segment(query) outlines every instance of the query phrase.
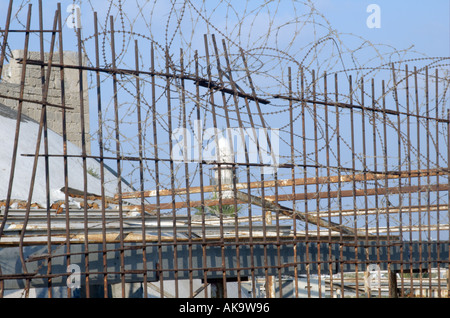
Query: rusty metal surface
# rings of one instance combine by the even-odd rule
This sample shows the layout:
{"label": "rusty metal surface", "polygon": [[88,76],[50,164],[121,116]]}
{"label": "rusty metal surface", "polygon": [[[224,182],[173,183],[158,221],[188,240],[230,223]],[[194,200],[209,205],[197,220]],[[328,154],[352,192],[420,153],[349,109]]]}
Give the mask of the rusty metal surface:
{"label": "rusty metal surface", "polygon": [[[193,52],[165,47],[147,37],[134,40],[126,53],[116,40],[126,33],[112,14],[102,26],[95,11],[90,19],[95,33],[86,37],[78,27],[69,36],[63,28],[61,4],[56,7],[53,15],[43,12],[42,1],[28,5],[26,23],[22,29],[11,25],[13,0],[10,0],[2,35],[0,75],[5,66],[10,33],[23,35],[23,56],[15,60],[21,68],[18,96],[1,92],[0,99],[14,104],[15,129],[10,158],[9,180],[2,180],[6,196],[1,198],[0,255],[0,296],[5,290],[45,288],[47,297],[54,297],[53,288],[65,288],[64,297],[74,297],[74,289],[67,285],[71,264],[77,266],[84,297],[108,297],[112,283],[120,286],[117,297],[126,297],[129,283],[142,283],[142,296],[213,297],[217,293],[224,297],[288,297],[404,297],[409,296],[448,297],[450,225],[448,162],[450,122],[448,108],[448,78],[429,65],[419,69],[401,63],[384,65],[383,78],[319,71],[289,62],[277,81],[268,77],[274,92],[262,91],[252,54],[218,34],[205,34]],[[33,104],[41,105],[37,120],[26,123],[36,130],[34,149],[18,150],[23,140],[23,106]],[[78,127],[82,145],[75,154],[67,137],[74,129],[68,122],[68,110],[79,109]],[[18,158],[29,161],[31,172],[24,197],[16,198],[18,185],[25,182],[18,177]],[[40,98],[27,95],[27,69],[40,68]],[[77,52],[77,64],[64,63],[66,39]],[[69,103],[69,72],[75,72],[77,101]],[[30,36],[37,36],[40,59],[29,58]],[[48,122],[56,118],[62,128],[59,139],[49,132]],[[232,157],[221,156],[220,141],[231,147]],[[55,85],[60,89],[56,99],[50,94]],[[37,190],[43,190],[43,200],[36,202]],[[38,29],[31,16],[38,12]],[[55,189],[60,195],[58,200],[51,199]],[[93,293],[92,286],[101,286]]]}

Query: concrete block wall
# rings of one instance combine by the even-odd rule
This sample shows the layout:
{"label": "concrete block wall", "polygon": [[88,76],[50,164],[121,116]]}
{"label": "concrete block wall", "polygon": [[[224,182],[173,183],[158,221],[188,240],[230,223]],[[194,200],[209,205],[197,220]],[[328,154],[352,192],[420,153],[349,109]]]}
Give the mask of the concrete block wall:
{"label": "concrete block wall", "polygon": [[[66,128],[68,140],[81,148],[82,144],[82,138],[81,127],[79,71],[75,69],[64,68],[64,94],[66,106],[74,108],[71,110],[66,110]],[[19,64],[16,59],[23,58],[23,50],[14,50],[9,64],[4,65],[0,85],[0,95],[12,96],[18,98],[20,95],[20,85],[22,68],[22,64]],[[41,66],[35,65],[26,65],[26,76],[24,94],[24,99],[38,100],[42,100],[42,89]],[[61,80],[59,67],[52,67],[48,92],[48,102],[61,105]],[[83,92],[85,131],[86,151],[90,155],[90,146],[91,140],[89,132],[90,125],[89,120],[89,108],[87,72],[83,71]],[[62,121],[62,109],[54,107],[47,107],[47,122],[48,128],[62,135],[63,128]],[[24,102],[22,107],[24,114],[40,123],[41,111],[41,105],[37,104]],[[78,55],[76,52],[66,51],[63,57],[65,65],[78,65]],[[0,103],[17,110],[19,102],[16,100],[0,97]],[[28,59],[36,60],[40,60],[40,52],[28,52]],[[53,58],[53,63],[60,64],[59,54],[54,53]],[[45,53],[44,61],[48,61],[49,54]]]}

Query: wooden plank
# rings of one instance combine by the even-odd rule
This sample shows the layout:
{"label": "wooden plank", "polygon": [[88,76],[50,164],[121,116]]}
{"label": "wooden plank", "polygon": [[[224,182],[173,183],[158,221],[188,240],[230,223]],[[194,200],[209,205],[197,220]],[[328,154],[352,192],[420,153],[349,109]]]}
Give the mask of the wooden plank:
{"label": "wooden plank", "polygon": [[[326,217],[349,216],[360,215],[387,214],[410,213],[420,212],[427,211],[448,211],[448,204],[441,204],[439,205],[426,205],[416,206],[418,205],[410,206],[406,205],[399,207],[392,206],[388,208],[388,209],[384,207],[380,208],[361,208],[356,211],[352,209],[338,210],[331,210],[329,211],[325,210],[319,211],[318,215],[321,217]],[[315,211],[310,213],[315,215]]]}
{"label": "wooden plank", "polygon": [[[372,189],[359,189],[349,190],[333,191],[317,192],[319,193],[311,192],[306,194],[304,193],[289,194],[283,195],[278,195],[277,200],[280,201],[303,200],[307,200],[320,198],[322,199],[329,198],[346,197],[359,196],[386,195],[391,195],[405,193],[429,192],[442,191],[448,191],[449,188],[447,184],[441,184],[437,185],[408,186],[397,187]],[[266,198],[270,200],[274,200],[276,196],[267,196]]]}
{"label": "wooden plank", "polygon": [[[354,175],[348,175],[324,177],[296,178],[297,179],[270,180],[262,182],[258,181],[252,182],[250,184],[250,189],[259,188],[282,187],[296,185],[309,185],[335,183],[342,182],[383,180],[386,178],[391,179],[443,175],[447,175],[447,172],[443,171],[440,169],[431,169],[429,170],[414,170],[410,172],[405,172],[397,173],[393,172],[389,173],[363,173]],[[190,187],[188,192],[187,188],[169,189],[164,189],[159,191],[159,196],[169,196],[173,194],[177,195],[181,195],[201,193],[202,189],[201,187]],[[122,199],[141,198],[141,191],[136,191],[132,192],[126,192],[122,193]],[[203,193],[214,192],[218,192],[219,190],[218,186],[214,185],[203,186]],[[157,194],[156,190],[143,191],[144,197],[155,197]],[[248,189],[248,183],[236,183],[236,190],[241,190]],[[222,184],[222,191],[230,190],[234,190],[233,184]],[[116,194],[114,199],[118,199],[118,194]]]}
{"label": "wooden plank", "polygon": [[[296,219],[307,222],[322,227],[329,228],[334,231],[340,232],[347,234],[356,235],[354,229],[332,222],[323,220],[321,218],[286,207],[280,205],[266,198],[262,198],[239,191],[236,191],[236,198],[239,203],[246,203],[249,199],[252,204],[262,207],[266,210],[280,213],[284,215],[292,217],[295,216]],[[175,204],[176,208],[181,208],[189,206],[192,207],[197,207],[201,205],[202,201],[190,201],[189,204],[186,202],[176,202]],[[210,206],[219,204],[219,199],[213,200],[205,200],[203,204]],[[158,209],[157,204],[150,205],[146,204],[145,207],[146,211],[154,211]],[[233,198],[222,199],[222,205],[230,204],[234,204],[235,199]],[[159,209],[172,209],[172,203],[159,204]],[[135,207],[139,209],[140,205]]]}
{"label": "wooden plank", "polygon": [[[367,189],[360,189],[350,190],[315,192],[278,195],[279,196],[272,195],[263,197],[268,202],[278,201],[309,200],[319,198],[324,199],[342,197],[382,195],[390,195],[404,193],[411,193],[431,191],[448,191],[449,188],[447,184],[440,184],[438,185],[406,186],[389,188]],[[175,202],[175,209],[187,208],[188,207],[215,206],[219,205],[219,199],[209,199],[211,200],[197,201],[190,201],[189,204],[185,201]],[[147,212],[153,212],[158,209],[158,204],[146,204],[144,207]],[[173,207],[171,202],[169,203],[162,203],[159,205],[159,209],[163,210],[172,209]],[[234,205],[234,198],[222,198],[222,205]],[[237,203],[242,204],[247,203],[246,199],[241,195],[245,192],[235,191],[242,194],[237,196]],[[139,205],[131,205],[126,208],[139,210],[140,212],[141,206]],[[255,201],[252,202],[258,202],[256,199]]]}
{"label": "wooden plank", "polygon": [[312,217],[311,215],[286,207],[282,206],[279,204],[262,198],[238,191],[237,194],[237,198],[241,201],[246,202],[250,198],[251,203],[258,206],[263,207],[268,210],[281,213],[288,216],[294,217],[299,220],[307,222],[322,227],[328,228],[334,231],[341,232],[344,234],[357,235],[354,229],[329,221],[327,221],[317,217]]}
{"label": "wooden plank", "polygon": [[[189,207],[194,208],[204,206],[219,206],[219,199],[209,199],[211,200],[197,201],[190,201],[189,203],[184,201],[179,202],[175,202],[173,206],[172,202],[167,203],[153,204],[144,204],[144,208],[146,212],[154,212],[158,210],[158,208],[162,210],[168,210],[173,208],[176,209],[180,209]],[[222,198],[222,205],[233,205],[236,199],[233,198]],[[141,205],[130,205],[126,207],[137,211],[141,211]],[[237,203],[240,204],[245,203],[238,200],[237,199]]]}

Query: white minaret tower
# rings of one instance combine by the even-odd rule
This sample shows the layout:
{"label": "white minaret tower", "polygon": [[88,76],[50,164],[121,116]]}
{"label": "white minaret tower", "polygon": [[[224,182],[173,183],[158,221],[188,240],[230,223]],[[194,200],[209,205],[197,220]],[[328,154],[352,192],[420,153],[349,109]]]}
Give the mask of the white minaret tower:
{"label": "white minaret tower", "polygon": [[[227,139],[221,136],[218,141],[217,161],[223,163],[234,163],[234,156],[232,148]],[[221,185],[229,185],[233,184],[233,174],[234,168],[232,164],[221,164],[220,169]],[[213,168],[214,176],[212,182],[215,186],[219,184],[219,164]],[[222,192],[222,198],[233,198],[233,190],[226,190]]]}

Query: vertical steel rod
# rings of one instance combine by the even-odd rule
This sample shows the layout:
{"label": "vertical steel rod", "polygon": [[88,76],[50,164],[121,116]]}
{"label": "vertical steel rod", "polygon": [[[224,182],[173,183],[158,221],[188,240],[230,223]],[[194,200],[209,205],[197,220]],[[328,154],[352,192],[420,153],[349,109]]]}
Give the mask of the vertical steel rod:
{"label": "vertical steel rod", "polygon": [[[67,151],[67,123],[66,110],[64,107],[61,111],[62,128],[63,148],[63,155],[64,177],[64,185],[65,189],[68,189],[69,181],[69,175]],[[65,239],[66,253],[67,251],[66,262],[68,269],[71,264],[70,228],[69,195],[67,190],[64,194],[66,235]],[[59,44],[59,63],[64,66],[64,49],[63,45],[62,20],[62,16],[61,5],[59,2],[57,6],[58,16],[58,28],[59,36],[58,40]],[[66,108],[65,87],[65,73],[64,68],[65,67],[61,66],[59,76],[60,76],[61,98],[61,105]],[[68,298],[71,298],[72,294],[71,288],[67,286],[67,292]]]}
{"label": "vertical steel rod", "polygon": [[[98,136],[100,163],[101,200],[102,228],[102,255],[104,275],[103,276],[103,288],[104,298],[108,298],[108,288],[107,265],[107,258],[106,227],[106,209],[105,182],[104,163],[103,156],[104,158],[103,129],[103,114],[102,105],[101,82],[100,72],[96,70],[96,91],[97,103],[98,125]],[[94,12],[95,56],[96,69],[100,68],[100,61],[99,54],[100,50],[99,43],[98,21],[97,12]]]}
{"label": "vertical steel rod", "polygon": [[2,77],[4,61],[6,56],[6,49],[8,41],[9,32],[11,19],[12,12],[13,0],[10,0],[9,2],[7,14],[6,13],[5,31],[3,34],[3,41],[1,49],[0,58],[0,81]]}
{"label": "vertical steel rod", "polygon": [[[144,298],[148,298],[147,271],[147,253],[146,244],[147,246],[146,237],[146,221],[145,202],[144,193],[145,188],[144,179],[143,154],[143,133],[142,129],[141,106],[141,92],[140,88],[141,84],[139,75],[137,75],[135,79],[136,91],[136,105],[137,121],[138,135],[139,157],[139,179],[141,195],[140,201],[141,205],[142,239],[142,265],[144,270],[143,277],[143,294]],[[140,69],[139,62],[139,51],[138,42],[139,41],[135,40],[135,68],[138,73]]]}
{"label": "vertical steel rod", "polygon": [[[11,201],[12,191],[14,180],[17,157],[18,145],[20,130],[20,125],[22,117],[23,100],[24,96],[26,75],[27,62],[28,58],[28,50],[29,44],[30,32],[27,31],[25,34],[23,63],[22,64],[20,84],[19,100],[17,110],[17,115],[15,131],[15,137],[13,146],[11,163],[10,168],[10,176],[8,186],[7,194],[5,204],[5,210],[2,222],[0,228],[0,237],[2,237],[8,216]],[[30,29],[32,8],[32,4],[28,4],[28,11],[27,16],[26,29],[29,30]],[[10,16],[7,17],[10,19]]]}
{"label": "vertical steel rod", "polygon": [[[120,142],[119,119],[119,112],[118,97],[117,80],[116,73],[113,73],[112,77],[113,79],[113,89],[114,111],[115,132],[116,154],[117,183],[118,193],[119,227],[120,253],[121,272],[120,270],[122,293],[122,297],[125,297],[125,293],[124,252],[124,241],[123,220],[122,197],[122,175],[121,158]],[[114,71],[116,68],[115,39],[114,21],[114,17],[110,15],[111,43],[111,53],[112,67]],[[78,57],[81,59],[81,56]]]}

